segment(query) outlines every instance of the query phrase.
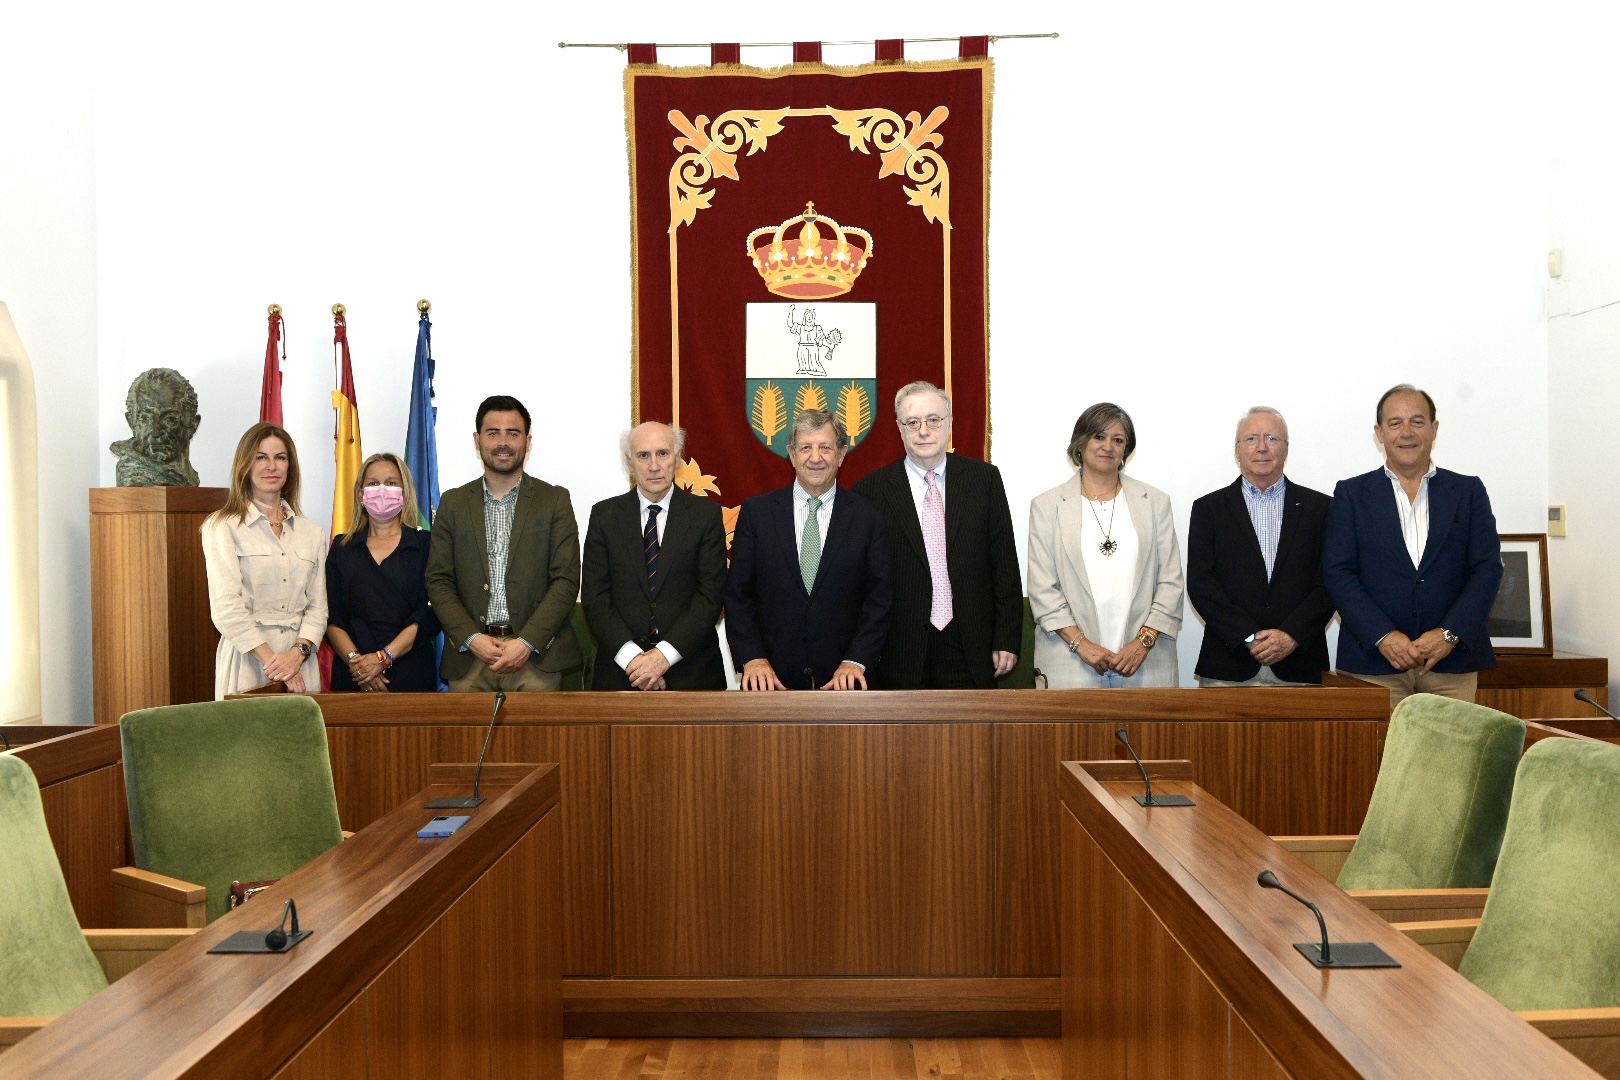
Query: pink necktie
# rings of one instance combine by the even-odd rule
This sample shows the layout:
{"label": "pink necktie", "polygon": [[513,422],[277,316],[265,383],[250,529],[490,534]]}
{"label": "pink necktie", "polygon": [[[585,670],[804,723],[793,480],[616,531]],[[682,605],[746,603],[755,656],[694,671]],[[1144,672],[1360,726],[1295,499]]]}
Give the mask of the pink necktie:
{"label": "pink necktie", "polygon": [[948,572],[943,498],[938,486],[936,472],[930,471],[925,475],[926,485],[922,526],[933,586],[932,592],[931,623],[936,629],[943,630],[953,619],[952,591]]}

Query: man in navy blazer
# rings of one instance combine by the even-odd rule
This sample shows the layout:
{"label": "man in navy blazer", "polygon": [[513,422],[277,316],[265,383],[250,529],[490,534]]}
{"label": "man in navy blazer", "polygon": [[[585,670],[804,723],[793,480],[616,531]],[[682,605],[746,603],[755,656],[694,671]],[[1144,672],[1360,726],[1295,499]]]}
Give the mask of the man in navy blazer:
{"label": "man in navy blazer", "polygon": [[1393,706],[1410,693],[1431,693],[1473,701],[1479,670],[1496,666],[1486,623],[1503,574],[1498,533],[1486,490],[1479,478],[1437,469],[1431,459],[1438,430],[1433,399],[1425,392],[1404,383],[1386,392],[1377,407],[1375,433],[1386,455],[1386,467],[1338,483],[1330,512],[1324,555],[1324,578],[1342,619],[1337,668],[1390,688]]}
{"label": "man in navy blazer", "polygon": [[789,434],[789,455],[798,477],[793,485],[743,501],[734,533],[725,607],[728,642],[744,690],[867,688],[865,672],[880,660],[889,626],[894,593],[888,536],[882,510],[873,502],[836,485],[836,475],[848,450],[848,436],[841,422],[826,410],[806,410],[796,416]]}

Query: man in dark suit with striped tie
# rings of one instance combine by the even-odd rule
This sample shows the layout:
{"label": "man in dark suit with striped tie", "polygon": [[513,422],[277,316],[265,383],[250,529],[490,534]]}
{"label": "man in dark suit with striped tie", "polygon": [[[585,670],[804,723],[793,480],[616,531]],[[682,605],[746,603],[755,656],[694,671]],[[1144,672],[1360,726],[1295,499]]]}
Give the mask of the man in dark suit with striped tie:
{"label": "man in dark suit with striped tie", "polygon": [[726,592],[727,635],[744,690],[817,689],[866,689],[868,671],[879,661],[889,626],[893,593],[889,543],[881,509],[861,495],[836,485],[836,475],[850,445],[844,426],[830,412],[817,409],[798,413],[789,432],[789,454],[797,475],[795,484],[743,501],[731,547],[731,570]]}
{"label": "man in dark suit with striped tie", "polygon": [[864,477],[853,488],[884,508],[892,547],[896,595],[893,620],[884,654],[874,675],[874,686],[884,689],[945,688],[991,688],[1017,664],[1022,628],[1023,593],[1010,510],[999,469],[983,461],[947,453],[951,440],[951,405],[947,395],[931,383],[918,381],[901,388],[895,398],[896,417],[907,456]]}
{"label": "man in dark suit with striped tie", "polygon": [[636,485],[630,492],[601,501],[592,507],[583,554],[582,603],[598,649],[592,690],[725,689],[717,628],[727,575],[725,534],[720,504],[679,489],[673,482],[684,448],[684,432],[652,421],[628,432],[620,442],[626,469]]}

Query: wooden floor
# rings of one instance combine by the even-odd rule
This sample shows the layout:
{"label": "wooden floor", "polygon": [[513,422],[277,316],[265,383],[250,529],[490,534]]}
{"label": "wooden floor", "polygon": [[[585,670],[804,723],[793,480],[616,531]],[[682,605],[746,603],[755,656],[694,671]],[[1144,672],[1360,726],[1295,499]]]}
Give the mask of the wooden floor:
{"label": "wooden floor", "polygon": [[954,1080],[1061,1080],[1060,1039],[1024,1038],[905,1039],[901,1038],[827,1038],[815,1039],[573,1039],[565,1040],[565,1080],[643,1080],[660,1077],[669,1080]]}

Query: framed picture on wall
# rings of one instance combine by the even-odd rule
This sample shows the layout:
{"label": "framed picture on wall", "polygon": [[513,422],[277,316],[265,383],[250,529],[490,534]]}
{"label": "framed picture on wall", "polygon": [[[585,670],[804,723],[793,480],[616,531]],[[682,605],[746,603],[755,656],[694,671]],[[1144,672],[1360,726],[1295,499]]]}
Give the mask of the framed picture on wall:
{"label": "framed picture on wall", "polygon": [[1500,534],[1500,543],[1504,573],[1495,602],[1488,616],[1487,625],[1493,650],[1503,654],[1550,655],[1553,650],[1553,639],[1547,540],[1546,534]]}

